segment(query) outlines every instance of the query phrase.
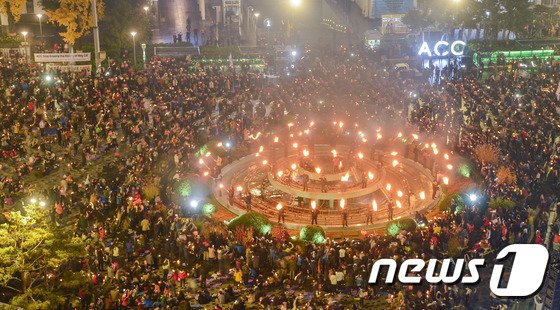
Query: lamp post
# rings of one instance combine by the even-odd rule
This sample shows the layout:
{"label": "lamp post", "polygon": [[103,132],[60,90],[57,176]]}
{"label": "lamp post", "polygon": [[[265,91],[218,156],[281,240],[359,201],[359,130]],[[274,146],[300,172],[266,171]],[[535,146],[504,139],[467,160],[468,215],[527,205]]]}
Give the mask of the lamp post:
{"label": "lamp post", "polygon": [[27,31],[22,31],[21,33],[24,39],[24,42],[27,43],[27,38],[26,40],[28,33]]}
{"label": "lamp post", "polygon": [[42,14],[38,14],[36,15],[39,21],[40,32],[41,40],[43,37],[42,22],[42,17],[43,15]]}
{"label": "lamp post", "polygon": [[133,53],[134,65],[136,65],[136,52],[135,37],[137,34],[137,32],[133,31],[129,34],[131,34],[133,41]]}
{"label": "lamp post", "polygon": [[146,14],[146,17],[148,17],[148,13],[149,7],[148,6],[144,6],[143,8]]}
{"label": "lamp post", "polygon": [[295,9],[301,6],[302,2],[302,0],[290,0],[290,4],[292,8],[291,13],[291,26],[289,30],[290,38],[293,44],[294,43],[295,43],[294,37],[295,21]]}

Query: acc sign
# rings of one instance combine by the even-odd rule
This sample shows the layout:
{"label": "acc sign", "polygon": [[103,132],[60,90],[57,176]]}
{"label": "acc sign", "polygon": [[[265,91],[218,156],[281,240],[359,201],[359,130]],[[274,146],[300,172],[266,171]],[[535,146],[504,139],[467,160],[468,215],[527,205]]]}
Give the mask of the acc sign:
{"label": "acc sign", "polygon": [[466,45],[465,41],[458,40],[451,43],[444,41],[439,41],[434,45],[433,50],[433,54],[427,42],[423,42],[418,52],[419,56],[427,55],[428,57],[437,56],[448,56],[450,52],[455,56],[462,56],[464,53],[464,49]]}

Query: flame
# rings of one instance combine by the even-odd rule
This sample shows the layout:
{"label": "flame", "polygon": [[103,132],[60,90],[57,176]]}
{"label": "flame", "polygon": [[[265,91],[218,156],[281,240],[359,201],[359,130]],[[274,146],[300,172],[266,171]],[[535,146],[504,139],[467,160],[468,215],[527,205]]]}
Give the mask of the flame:
{"label": "flame", "polygon": [[397,136],[399,138],[401,138],[403,136],[402,132],[399,132]]}
{"label": "flame", "polygon": [[395,159],[395,160],[392,161],[392,166],[395,167],[399,164],[399,161]]}
{"label": "flame", "polygon": [[418,140],[419,138],[420,137],[416,134],[412,134],[413,139]]}
{"label": "flame", "polygon": [[444,155],[444,158],[447,160],[449,160],[450,157],[449,156],[446,152]]}
{"label": "flame", "polygon": [[421,191],[419,194],[419,196],[421,200],[425,200],[426,196],[424,191]]}
{"label": "flame", "polygon": [[380,140],[382,138],[382,134],[381,133],[377,133],[377,140]]}
{"label": "flame", "polygon": [[386,190],[389,191],[390,191],[392,187],[390,183],[389,182],[386,186]]}
{"label": "flame", "polygon": [[303,156],[305,157],[309,156],[310,152],[306,149],[304,149],[303,152]]}
{"label": "flame", "polygon": [[276,205],[276,209],[278,210],[281,210],[283,207],[281,203],[279,203]]}
{"label": "flame", "polygon": [[292,165],[291,163],[291,168],[292,170],[296,170],[297,166],[294,162]]}
{"label": "flame", "polygon": [[320,174],[321,172],[321,168],[320,167],[316,167],[315,170],[317,174]]}
{"label": "flame", "polygon": [[448,170],[452,170],[453,169],[453,165],[449,164],[446,166]]}
{"label": "flame", "polygon": [[449,184],[449,178],[447,177],[443,177],[442,179],[444,184],[447,185]]}
{"label": "flame", "polygon": [[236,189],[237,191],[241,192],[243,189],[243,187],[241,186],[237,186]]}
{"label": "flame", "polygon": [[373,210],[376,211],[378,210],[378,206],[376,200],[373,200],[372,203]]}
{"label": "flame", "polygon": [[360,152],[359,151],[358,156],[359,159],[363,159],[364,156],[362,152]]}
{"label": "flame", "polygon": [[400,201],[398,200],[396,200],[396,205],[398,208],[402,208],[402,205]]}
{"label": "flame", "polygon": [[268,161],[267,160],[263,160],[262,163],[263,165],[267,165]]}
{"label": "flame", "polygon": [[343,197],[340,201],[340,207],[343,209],[345,206],[345,200]]}
{"label": "flame", "polygon": [[399,190],[398,192],[397,190],[397,195],[398,197],[402,197],[403,196],[403,192]]}
{"label": "flame", "polygon": [[293,148],[298,148],[298,143],[294,143],[292,144]]}
{"label": "flame", "polygon": [[283,171],[281,170],[280,169],[277,173],[277,174],[280,179],[283,175]]}
{"label": "flame", "polygon": [[374,179],[374,175],[370,170],[368,173],[368,177],[371,181],[372,180]]}
{"label": "flame", "polygon": [[278,143],[279,141],[279,137],[275,136],[277,137],[274,137],[274,143]]}
{"label": "flame", "polygon": [[208,176],[209,174],[208,170],[207,172],[206,170],[203,174],[204,176]]}
{"label": "flame", "polygon": [[316,209],[316,201],[314,200],[312,201],[311,202],[311,207],[312,209]]}

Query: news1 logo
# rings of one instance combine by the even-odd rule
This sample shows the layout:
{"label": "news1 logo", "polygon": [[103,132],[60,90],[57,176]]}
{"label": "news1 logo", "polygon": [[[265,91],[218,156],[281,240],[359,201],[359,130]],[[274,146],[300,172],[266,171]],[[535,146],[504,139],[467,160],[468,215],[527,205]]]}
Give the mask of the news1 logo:
{"label": "news1 logo", "polygon": [[[499,252],[496,258],[497,263],[493,267],[489,285],[492,292],[498,297],[526,297],[535,293],[543,283],[549,258],[548,250],[543,246],[536,244],[514,244],[506,247]],[[449,275],[452,260],[448,258],[442,260],[432,259],[428,261],[424,279],[429,283],[434,284],[444,283],[449,284],[460,282],[464,284],[471,284],[478,283],[480,279],[478,268],[485,265],[485,260],[481,258],[472,259],[467,262],[466,267],[470,275],[463,275],[465,268],[465,259],[457,259],[451,275]],[[404,284],[419,284],[423,279],[419,274],[426,266],[426,262],[421,259],[408,259],[401,264],[398,273],[398,281]],[[380,259],[375,262],[372,268],[368,283],[373,284],[377,283],[379,273],[382,266],[388,267],[385,283],[393,283],[397,272],[397,262],[392,259]],[[500,264],[513,255],[513,262],[506,285],[501,286],[504,276],[504,264]],[[437,264],[441,265],[440,271],[436,273]]]}

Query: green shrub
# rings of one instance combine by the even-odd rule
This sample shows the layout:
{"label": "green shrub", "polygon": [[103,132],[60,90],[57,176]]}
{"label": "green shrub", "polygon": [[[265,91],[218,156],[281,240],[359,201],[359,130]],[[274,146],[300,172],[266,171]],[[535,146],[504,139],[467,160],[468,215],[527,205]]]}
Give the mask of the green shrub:
{"label": "green shrub", "polygon": [[272,225],[268,219],[264,216],[256,212],[248,212],[231,220],[228,225],[228,228],[233,231],[234,231],[237,226],[242,226],[248,228],[253,228],[255,232],[266,235],[271,233],[272,229]]}
{"label": "green shrub", "polygon": [[515,202],[510,199],[503,197],[497,197],[495,198],[490,200],[488,204],[489,208],[494,210],[497,209],[502,208],[507,209],[511,209],[515,207]]}
{"label": "green shrub", "polygon": [[318,244],[323,244],[326,240],[326,236],[324,230],[321,226],[315,225],[308,225],[300,230],[300,240],[302,240]]}
{"label": "green shrub", "polygon": [[409,232],[415,231],[417,226],[415,221],[413,219],[409,218],[404,218],[402,219],[394,220],[388,223],[387,229],[387,233],[393,237],[397,235],[401,230],[405,230]]}
{"label": "green shrub", "polygon": [[459,195],[455,192],[450,192],[452,193],[444,193],[442,194],[443,198],[437,203],[437,209],[442,212],[448,211],[451,209],[451,205],[452,201]]}

